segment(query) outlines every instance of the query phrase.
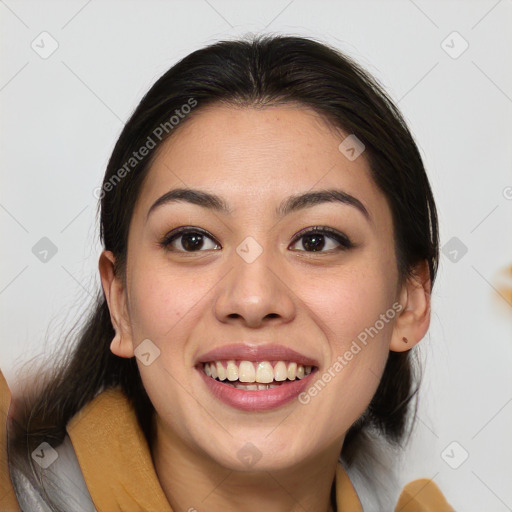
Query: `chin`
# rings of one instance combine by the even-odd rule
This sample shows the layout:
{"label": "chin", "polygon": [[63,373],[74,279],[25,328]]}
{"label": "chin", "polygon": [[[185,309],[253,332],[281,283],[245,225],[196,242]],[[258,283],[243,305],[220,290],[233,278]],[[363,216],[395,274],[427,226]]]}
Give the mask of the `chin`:
{"label": "chin", "polygon": [[295,438],[293,444],[287,441],[290,437],[271,440],[267,433],[271,430],[266,429],[260,436],[246,435],[239,438],[232,438],[228,435],[223,443],[214,442],[216,450],[212,452],[212,439],[208,439],[206,454],[219,465],[233,471],[242,472],[257,472],[285,470],[301,464],[306,459],[312,456],[310,451],[299,452],[298,446],[305,446]]}

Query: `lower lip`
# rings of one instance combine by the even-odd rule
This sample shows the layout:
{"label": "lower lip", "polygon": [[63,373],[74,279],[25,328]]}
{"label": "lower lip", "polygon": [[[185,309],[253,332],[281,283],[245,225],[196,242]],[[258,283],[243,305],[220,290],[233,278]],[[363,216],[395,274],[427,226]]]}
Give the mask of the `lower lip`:
{"label": "lower lip", "polygon": [[206,375],[202,368],[196,368],[199,372],[211,393],[221,401],[233,407],[246,411],[260,411],[278,408],[295,399],[310,384],[311,378],[316,372],[316,369],[303,378],[292,381],[287,381],[277,387],[264,390],[245,390],[236,388],[218,381]]}

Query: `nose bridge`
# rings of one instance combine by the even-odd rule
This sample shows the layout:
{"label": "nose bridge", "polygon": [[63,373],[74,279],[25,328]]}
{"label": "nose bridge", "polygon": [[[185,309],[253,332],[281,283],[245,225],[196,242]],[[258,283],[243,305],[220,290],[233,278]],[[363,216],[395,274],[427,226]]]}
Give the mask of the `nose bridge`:
{"label": "nose bridge", "polygon": [[288,321],[293,314],[294,306],[290,291],[282,281],[282,272],[280,272],[279,251],[275,248],[267,246],[265,242],[259,243],[255,237],[248,236],[232,251],[228,264],[232,270],[223,282],[216,304],[216,316],[224,322],[227,318],[241,318],[250,325],[257,325],[267,317],[272,318],[278,316]]}

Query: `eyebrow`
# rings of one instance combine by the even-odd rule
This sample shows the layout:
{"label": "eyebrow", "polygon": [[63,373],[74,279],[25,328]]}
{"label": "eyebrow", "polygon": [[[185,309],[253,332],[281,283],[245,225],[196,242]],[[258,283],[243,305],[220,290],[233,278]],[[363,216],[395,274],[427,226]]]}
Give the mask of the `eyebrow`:
{"label": "eyebrow", "polygon": [[[281,218],[294,212],[320,204],[336,202],[351,206],[355,208],[362,213],[367,220],[371,222],[371,217],[368,211],[359,199],[339,189],[329,189],[309,192],[288,197],[277,207],[275,213],[277,217]],[[224,214],[231,215],[233,211],[222,197],[211,193],[195,189],[187,188],[178,188],[169,191],[154,202],[148,211],[146,221],[152,212],[164,205],[181,201],[186,202],[219,212]]]}

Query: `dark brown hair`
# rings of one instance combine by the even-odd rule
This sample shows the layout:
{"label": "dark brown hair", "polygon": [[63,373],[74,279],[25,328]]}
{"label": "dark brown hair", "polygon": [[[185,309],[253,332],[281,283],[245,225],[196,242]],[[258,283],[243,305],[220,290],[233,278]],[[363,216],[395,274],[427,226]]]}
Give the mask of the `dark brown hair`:
{"label": "dark brown hair", "polygon": [[[398,269],[401,283],[409,276],[417,263],[427,262],[430,272],[430,282],[434,282],[438,260],[438,229],[435,203],[419,151],[400,113],[378,83],[351,59],[327,45],[308,38],[287,36],[261,36],[242,40],[218,42],[192,53],[173,66],[147,92],[124,127],[108,163],[100,195],[100,237],[105,249],[112,251],[116,257],[116,274],[124,276],[129,228],[134,206],[157,149],[175,131],[169,117],[184,112],[183,105],[197,104],[189,114],[180,116],[179,128],[203,108],[219,102],[251,107],[292,103],[313,109],[335,127],[355,136],[364,143],[373,178],[387,199],[392,212]],[[11,428],[9,456],[11,465],[21,469],[46,493],[29,454],[44,440],[55,447],[64,440],[67,422],[103,389],[119,386],[134,405],[141,426],[149,442],[153,406],[142,384],[135,358],[127,359],[116,356],[109,350],[114,333],[104,292],[99,289],[94,303],[88,307],[86,321],[75,335],[72,347],[48,368],[37,375],[37,388],[16,403],[16,419]],[[413,350],[404,352],[390,352],[380,384],[368,408],[347,433],[341,456],[348,465],[358,456],[358,441],[368,429],[374,429],[393,444],[403,441],[408,420],[414,423],[415,413],[411,417],[410,406],[419,386]],[[135,151],[148,144],[148,136],[157,143],[136,165],[126,166]],[[155,128],[166,126],[159,140],[155,135]],[[48,495],[47,500],[52,510],[58,510]]]}

